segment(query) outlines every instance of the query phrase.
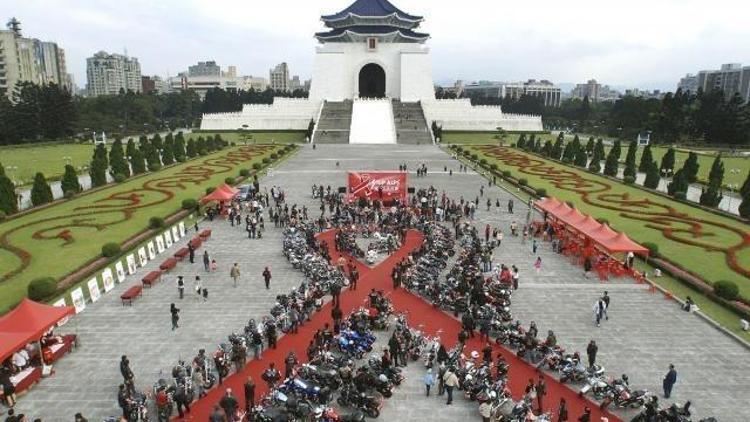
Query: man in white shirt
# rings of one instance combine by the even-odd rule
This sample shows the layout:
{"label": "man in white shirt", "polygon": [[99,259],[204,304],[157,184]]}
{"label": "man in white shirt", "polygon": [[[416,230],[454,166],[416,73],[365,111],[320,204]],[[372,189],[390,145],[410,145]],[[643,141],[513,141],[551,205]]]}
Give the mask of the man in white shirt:
{"label": "man in white shirt", "polygon": [[21,370],[28,366],[29,362],[29,357],[28,353],[25,349],[21,349],[17,351],[12,355],[12,364]]}

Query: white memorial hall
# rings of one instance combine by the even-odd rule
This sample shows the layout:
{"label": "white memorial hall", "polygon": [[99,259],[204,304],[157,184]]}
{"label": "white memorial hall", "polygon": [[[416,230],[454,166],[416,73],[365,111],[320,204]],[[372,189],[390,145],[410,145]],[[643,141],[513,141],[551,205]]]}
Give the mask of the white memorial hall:
{"label": "white memorial hall", "polygon": [[307,130],[311,119],[315,124],[312,143],[432,143],[434,139],[431,128],[433,121],[445,131],[497,131],[499,127],[506,131],[542,131],[541,116],[504,114],[499,106],[472,106],[469,99],[441,100],[435,99],[428,35],[417,31],[424,18],[405,13],[386,0],[357,0],[345,10],[321,18],[328,31],[315,34],[317,40],[311,89],[307,99],[275,98],[273,104],[246,104],[241,112],[206,114],[202,118],[201,130],[237,130],[244,127],[250,130]]}

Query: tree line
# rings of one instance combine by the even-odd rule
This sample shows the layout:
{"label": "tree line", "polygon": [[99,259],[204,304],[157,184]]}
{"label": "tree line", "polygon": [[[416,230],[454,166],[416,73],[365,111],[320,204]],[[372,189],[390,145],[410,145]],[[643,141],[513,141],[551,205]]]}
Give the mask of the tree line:
{"label": "tree line", "polygon": [[[619,177],[620,159],[622,152],[621,141],[616,140],[607,154],[602,139],[589,138],[585,145],[576,134],[571,142],[564,143],[564,133],[560,132],[554,143],[550,140],[545,141],[533,134],[528,137],[524,134],[520,135],[515,147],[526,151],[536,153],[555,160],[584,169],[596,174],[602,174],[615,178]],[[682,167],[675,170],[675,161],[676,150],[670,147],[663,156],[660,163],[655,160],[649,144],[645,147],[641,156],[640,162],[636,164],[638,143],[634,140],[629,143],[624,163],[623,180],[626,184],[635,184],[637,172],[645,173],[644,187],[656,190],[663,177],[672,179],[667,185],[667,193],[676,199],[686,201],[689,185],[696,182],[700,166],[697,153],[690,152]],[[709,174],[707,186],[703,187],[699,200],[700,205],[717,208],[723,199],[722,188],[725,169],[721,154],[717,154],[713,162]],[[742,217],[750,218],[750,172],[739,192],[742,199],[738,212]]]}
{"label": "tree line", "polygon": [[[184,162],[192,158],[209,154],[222,149],[229,144],[218,135],[186,139],[181,131],[174,135],[170,132],[163,139],[158,133],[151,138],[142,135],[137,142],[131,138],[125,143],[119,138],[114,141],[108,152],[104,144],[99,144],[95,147],[89,167],[89,173],[92,187],[99,187],[108,184],[108,175],[117,183],[121,183],[133,176],[161,170],[165,166]],[[0,164],[0,220],[19,211],[18,196],[12,182],[6,175],[2,164]],[[39,172],[35,176],[31,191],[31,202],[33,206],[38,206],[54,200],[50,185],[43,173]],[[61,188],[65,198],[71,198],[83,190],[74,166],[67,164],[61,182]]]}
{"label": "tree line", "polygon": [[76,137],[91,139],[93,132],[99,133],[104,132],[113,137],[122,137],[145,132],[157,132],[197,125],[203,113],[240,111],[243,103],[271,103],[276,96],[307,97],[306,91],[282,92],[269,89],[262,91],[226,91],[216,88],[209,90],[203,100],[192,90],[161,94],[155,93],[147,94],[121,91],[118,95],[91,97],[74,96],[67,90],[55,84],[40,85],[29,82],[19,82],[9,98],[0,92],[0,145],[4,145],[50,141]]}

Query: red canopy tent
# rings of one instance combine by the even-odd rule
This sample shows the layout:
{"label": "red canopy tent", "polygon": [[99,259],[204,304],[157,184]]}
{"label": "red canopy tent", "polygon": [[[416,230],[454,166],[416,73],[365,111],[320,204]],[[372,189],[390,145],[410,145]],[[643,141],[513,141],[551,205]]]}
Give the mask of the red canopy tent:
{"label": "red canopy tent", "polygon": [[225,184],[216,189],[212,192],[201,199],[201,203],[205,203],[213,201],[221,202],[233,200],[232,199],[240,191]]}
{"label": "red canopy tent", "polygon": [[0,318],[0,362],[30,342],[39,340],[43,334],[61,320],[75,313],[75,308],[71,306],[59,307],[38,303],[26,298],[14,309]]}

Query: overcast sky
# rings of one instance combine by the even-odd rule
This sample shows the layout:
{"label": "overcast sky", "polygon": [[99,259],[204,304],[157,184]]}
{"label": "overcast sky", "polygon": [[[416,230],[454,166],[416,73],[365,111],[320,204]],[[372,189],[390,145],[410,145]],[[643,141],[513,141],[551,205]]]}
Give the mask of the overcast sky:
{"label": "overcast sky", "polygon": [[[582,82],[591,78],[615,86],[672,89],[684,74],[702,69],[718,68],[721,63],[738,62],[750,65],[750,7],[746,0],[547,0],[525,1],[491,0],[394,0],[394,4],[409,13],[426,16],[421,30],[430,34],[434,79],[438,81],[461,79],[468,81],[480,79],[514,81],[531,78],[546,79],[559,83]],[[85,87],[85,59],[100,50],[123,53],[124,49],[140,61],[143,74],[174,75],[197,61],[216,60],[221,66],[236,65],[239,73],[268,77],[268,69],[278,62],[288,61],[292,73],[307,78],[311,76],[313,53],[316,42],[312,35],[323,28],[318,16],[336,12],[348,6],[353,0],[70,0],[3,0],[3,19],[19,18],[25,36],[54,41],[66,50],[68,68],[79,87]]]}

